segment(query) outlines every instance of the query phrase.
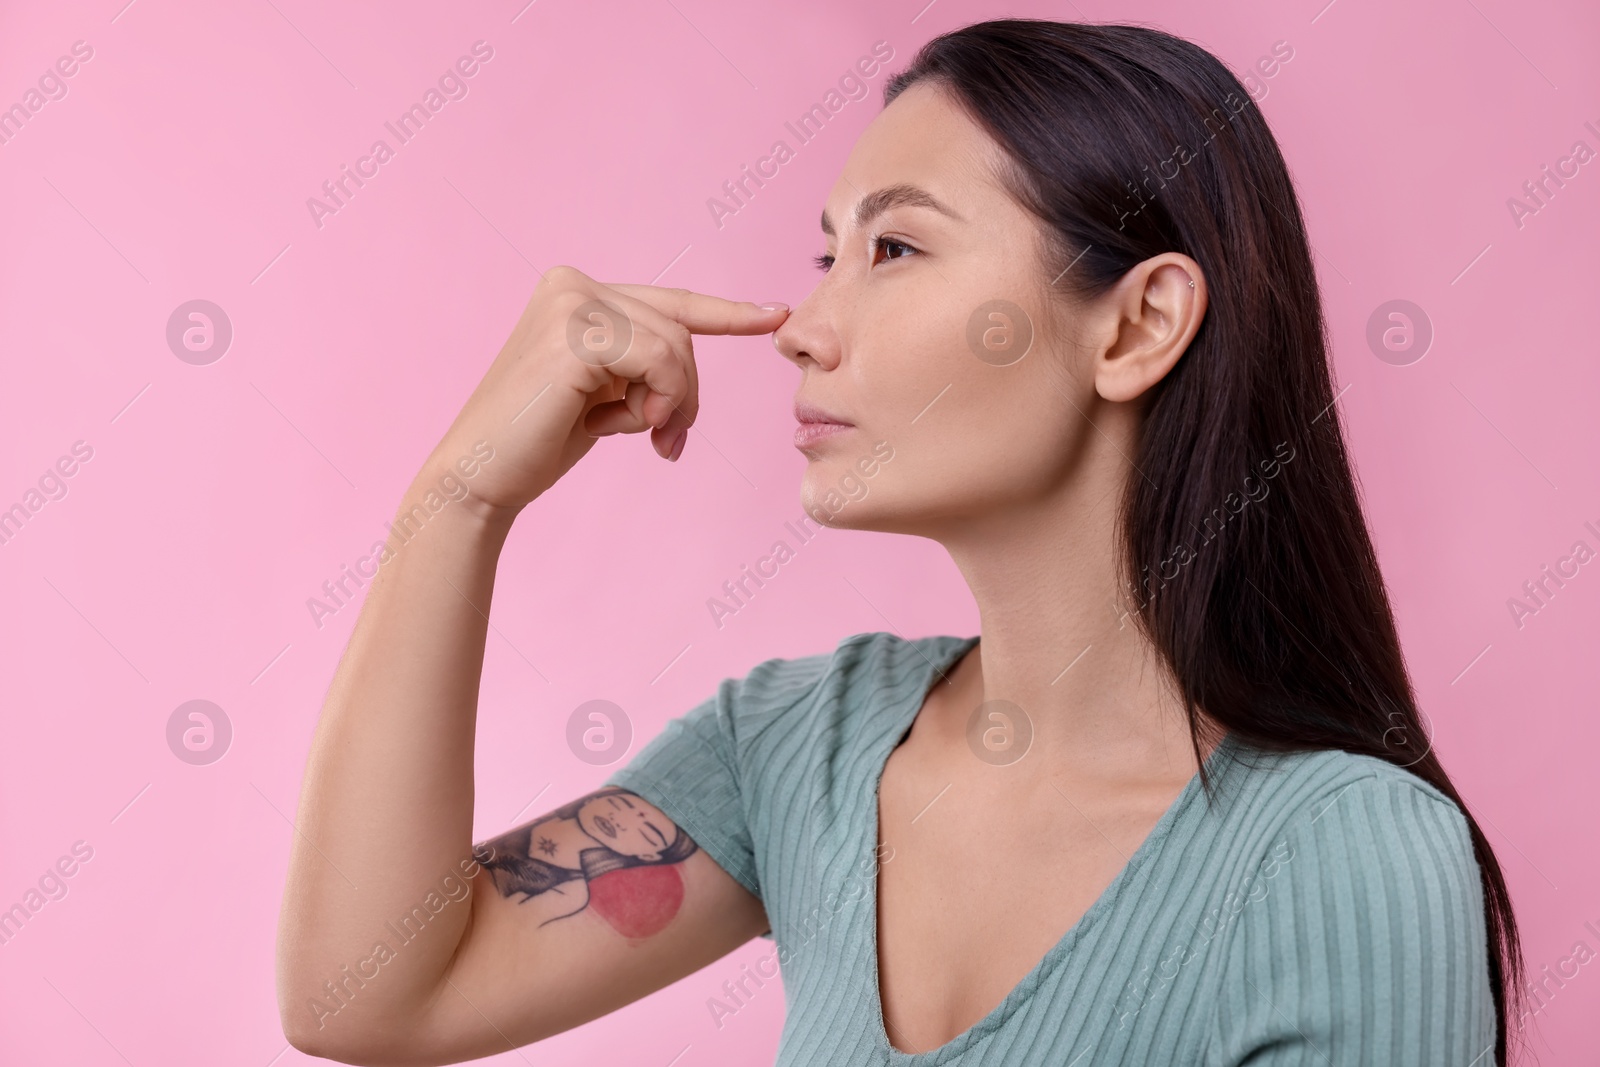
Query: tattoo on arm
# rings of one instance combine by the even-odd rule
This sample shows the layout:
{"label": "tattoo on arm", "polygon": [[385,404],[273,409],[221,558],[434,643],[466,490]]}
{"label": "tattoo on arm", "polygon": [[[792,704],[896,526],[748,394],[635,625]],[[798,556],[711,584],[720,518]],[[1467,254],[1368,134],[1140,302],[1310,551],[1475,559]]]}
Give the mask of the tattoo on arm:
{"label": "tattoo on arm", "polygon": [[542,916],[540,926],[589,910],[607,921],[617,933],[634,940],[648,937],[664,929],[681,908],[684,887],[677,865],[698,850],[695,842],[656,807],[629,790],[612,786],[590,793],[530,823],[474,847],[475,858],[489,872],[502,897],[520,896],[518,902]]}

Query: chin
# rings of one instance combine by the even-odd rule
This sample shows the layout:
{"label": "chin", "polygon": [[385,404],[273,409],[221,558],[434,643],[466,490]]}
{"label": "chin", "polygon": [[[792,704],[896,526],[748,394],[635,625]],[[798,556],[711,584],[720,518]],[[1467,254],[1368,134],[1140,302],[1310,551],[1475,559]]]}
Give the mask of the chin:
{"label": "chin", "polygon": [[820,525],[835,528],[866,529],[876,528],[886,490],[890,488],[884,474],[895,458],[894,448],[886,441],[879,441],[870,447],[848,454],[810,456],[801,487],[801,504],[807,515]]}
{"label": "chin", "polygon": [[853,498],[847,497],[836,489],[837,481],[833,480],[815,488],[808,477],[801,491],[801,506],[808,517],[816,525],[833,529],[876,530],[886,528],[882,525],[888,520],[881,501],[875,498],[878,494],[872,492]]}

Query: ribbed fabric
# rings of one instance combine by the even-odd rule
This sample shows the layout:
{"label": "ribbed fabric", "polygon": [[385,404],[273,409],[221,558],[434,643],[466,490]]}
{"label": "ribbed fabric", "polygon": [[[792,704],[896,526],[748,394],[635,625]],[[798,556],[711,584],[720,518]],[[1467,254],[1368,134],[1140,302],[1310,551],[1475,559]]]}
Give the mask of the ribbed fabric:
{"label": "ribbed fabric", "polygon": [[1207,761],[1217,793],[1210,807],[1196,775],[1099,899],[987,1017],[939,1048],[908,1053],[891,1047],[883,1025],[876,956],[876,795],[889,754],[912,724],[931,685],[979,640],[942,635],[909,641],[884,632],[845,638],[831,655],[765,661],[668,725],[609,780],[655,803],[733,877],[763,900],[771,924],[788,1005],[776,1065],[965,1065],[1351,1067],[1356,1065],[1488,1067],[1496,1036],[1479,874],[1464,817],[1454,803],[1410,772],[1381,760],[1334,750],[1282,756],[1225,739]]}

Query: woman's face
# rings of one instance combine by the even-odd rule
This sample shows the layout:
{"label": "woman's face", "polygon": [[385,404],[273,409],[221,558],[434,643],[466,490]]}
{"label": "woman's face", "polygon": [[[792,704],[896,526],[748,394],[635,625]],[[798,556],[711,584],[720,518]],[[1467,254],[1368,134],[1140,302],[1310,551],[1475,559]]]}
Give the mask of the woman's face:
{"label": "woman's face", "polygon": [[677,828],[660,810],[638,797],[619,793],[602,795],[589,800],[579,808],[576,818],[581,829],[593,839],[619,853],[655,862],[676,836]]}
{"label": "woman's face", "polygon": [[823,219],[827,263],[824,278],[775,333],[774,344],[803,371],[795,401],[813,406],[851,427],[796,443],[808,460],[801,498],[808,513],[827,526],[932,534],[947,520],[959,520],[1043,497],[1060,488],[1083,457],[1085,435],[1094,432],[1085,416],[1095,402],[1093,376],[1068,338],[1083,334],[1088,322],[1061,293],[1052,293],[1041,258],[1041,225],[1004,190],[998,177],[1003,152],[942,89],[925,81],[906,90],[864,130],[828,198]]}

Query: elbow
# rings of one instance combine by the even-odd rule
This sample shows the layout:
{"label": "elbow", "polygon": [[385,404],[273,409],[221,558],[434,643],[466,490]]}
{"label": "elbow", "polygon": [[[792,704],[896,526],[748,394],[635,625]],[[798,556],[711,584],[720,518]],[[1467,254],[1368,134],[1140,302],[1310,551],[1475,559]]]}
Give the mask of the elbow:
{"label": "elbow", "polygon": [[293,1048],[308,1055],[345,1062],[358,1062],[346,1058],[348,1050],[341,1046],[349,1042],[348,1027],[341,1028],[336,1017],[339,1002],[335,1000],[333,1008],[328,1005],[325,991],[315,989],[300,968],[293,965],[294,958],[283,952],[281,943],[277,969],[277,1002],[280,1024],[284,1037]]}
{"label": "elbow", "polygon": [[380,999],[353,974],[345,975],[343,983],[321,979],[326,967],[308,963],[291,953],[284,953],[278,963],[276,995],[281,1031],[291,1047],[309,1056],[364,1067],[429,1067],[456,1062],[430,1031],[424,1003]]}
{"label": "elbow", "polygon": [[353,998],[348,986],[342,996],[337,985],[319,980],[324,977],[304,952],[290,951],[291,941],[282,941],[276,971],[276,989],[279,1020],[284,1037],[293,1048],[309,1056],[366,1067],[380,1067],[398,1062],[394,1055],[396,1029],[374,1025],[378,1020],[372,1012],[377,1005],[363,1005]]}
{"label": "elbow", "polygon": [[285,1037],[290,1045],[298,1051],[308,1056],[348,1063],[358,1063],[359,1060],[350,1059],[325,1045],[320,1035],[313,1032],[296,1031],[285,1028]]}
{"label": "elbow", "polygon": [[347,1050],[339,1047],[328,1039],[327,1035],[312,1028],[286,1026],[284,1028],[284,1035],[289,1044],[298,1051],[308,1056],[346,1063],[360,1064],[366,1061]]}
{"label": "elbow", "polygon": [[280,996],[279,1010],[281,1027],[285,1038],[292,1047],[309,1056],[365,1067],[387,1067],[400,1061],[395,1058],[393,1041],[380,1040],[357,1020],[336,1018],[337,1009],[328,1007],[324,997],[298,990]]}
{"label": "elbow", "polygon": [[285,1027],[284,1035],[290,1045],[305,1055],[361,1067],[391,1067],[402,1062],[415,1063],[414,1059],[402,1061],[394,1056],[392,1049],[387,1049],[375,1042],[364,1041],[359,1035],[334,1034],[332,1025],[320,1030],[313,1026]]}
{"label": "elbow", "polygon": [[[350,1033],[339,1034],[337,1025],[325,1019],[314,1018],[316,998],[294,997],[292,1003],[280,1003],[280,1021],[284,1036],[290,1045],[306,1055],[351,1064],[367,1064],[373,1062],[362,1056],[358,1041],[352,1041]],[[305,1006],[309,1000],[311,1009]]]}
{"label": "elbow", "polygon": [[370,1022],[352,1018],[340,1019],[314,1011],[318,998],[302,997],[280,1007],[280,1018],[284,1036],[290,1045],[305,1055],[361,1067],[430,1067],[451,1062],[422,1040],[420,1032],[393,1022],[374,1026]]}

